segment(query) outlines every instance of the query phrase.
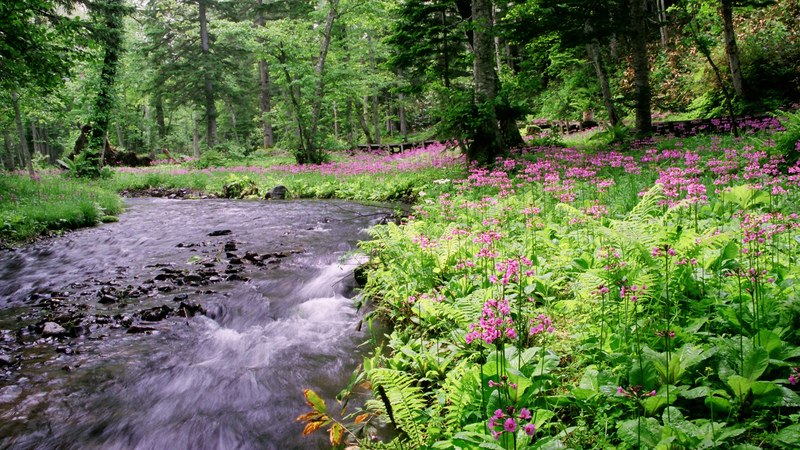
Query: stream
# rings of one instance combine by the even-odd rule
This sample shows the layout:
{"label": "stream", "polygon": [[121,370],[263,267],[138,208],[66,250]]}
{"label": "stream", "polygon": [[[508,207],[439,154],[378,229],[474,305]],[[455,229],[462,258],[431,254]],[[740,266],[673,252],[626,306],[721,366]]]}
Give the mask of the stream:
{"label": "stream", "polygon": [[390,208],[339,201],[249,201],[131,198],[119,222],[70,233],[63,237],[0,254],[0,447],[19,449],[256,449],[329,448],[324,430],[302,438],[303,425],[294,418],[308,411],[301,391],[306,387],[319,393],[331,406],[364,355],[359,346],[370,337],[358,328],[360,317],[353,305],[355,260],[350,256],[359,241],[368,239],[364,229],[390,216]]}

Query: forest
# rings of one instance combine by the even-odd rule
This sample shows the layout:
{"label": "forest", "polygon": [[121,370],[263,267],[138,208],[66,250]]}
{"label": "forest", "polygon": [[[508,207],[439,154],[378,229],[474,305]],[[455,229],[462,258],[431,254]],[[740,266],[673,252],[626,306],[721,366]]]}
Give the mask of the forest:
{"label": "forest", "polygon": [[243,157],[259,149],[282,148],[292,153],[300,164],[323,162],[328,152],[349,149],[360,143],[461,139],[470,160],[487,162],[520,143],[538,121],[562,119],[627,125],[639,132],[650,133],[653,120],[737,117],[766,113],[800,102],[797,1],[612,1],[516,2],[328,1],[198,1],[25,0],[3,2],[0,80],[4,104],[0,118],[5,142],[1,156],[4,169],[55,166],[74,151],[83,126],[90,125],[91,152],[104,152],[103,135],[111,147],[155,159],[169,155]]}

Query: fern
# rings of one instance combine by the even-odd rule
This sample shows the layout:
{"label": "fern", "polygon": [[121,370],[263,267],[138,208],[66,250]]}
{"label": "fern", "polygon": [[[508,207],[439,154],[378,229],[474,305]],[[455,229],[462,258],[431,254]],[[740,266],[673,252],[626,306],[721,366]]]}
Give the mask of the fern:
{"label": "fern", "polygon": [[389,416],[394,426],[408,438],[415,446],[424,447],[425,439],[421,423],[427,419],[426,408],[426,402],[420,388],[415,385],[415,380],[409,375],[400,371],[384,368],[377,368],[369,371],[369,377],[373,382],[380,397],[383,408],[378,408]]}

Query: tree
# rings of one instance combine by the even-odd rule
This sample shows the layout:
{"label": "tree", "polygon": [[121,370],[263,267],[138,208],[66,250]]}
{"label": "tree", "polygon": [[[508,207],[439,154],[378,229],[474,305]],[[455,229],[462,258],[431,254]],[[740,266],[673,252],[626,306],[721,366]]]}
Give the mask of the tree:
{"label": "tree", "polygon": [[95,17],[94,37],[102,44],[104,55],[97,92],[90,122],[92,123],[92,132],[87,151],[90,157],[99,157],[98,164],[103,165],[106,137],[109,124],[114,117],[114,110],[116,103],[116,96],[115,85],[121,56],[123,52],[123,17],[132,10],[124,4],[124,0],[97,0],[90,4],[90,10]]}
{"label": "tree", "polygon": [[630,0],[631,22],[631,48],[633,63],[635,94],[635,129],[640,133],[650,133],[652,129],[650,73],[647,45],[647,34],[645,8],[646,0]]}

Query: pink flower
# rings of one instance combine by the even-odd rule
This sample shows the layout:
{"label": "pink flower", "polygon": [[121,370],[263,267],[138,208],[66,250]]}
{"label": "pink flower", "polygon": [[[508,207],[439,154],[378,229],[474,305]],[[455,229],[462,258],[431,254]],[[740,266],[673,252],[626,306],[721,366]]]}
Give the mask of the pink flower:
{"label": "pink flower", "polygon": [[536,428],[534,424],[532,423],[528,423],[530,424],[525,425],[524,429],[525,433],[529,436],[533,436],[535,433]]}
{"label": "pink flower", "polygon": [[516,425],[517,427],[516,421],[512,418],[508,418],[505,422],[504,427],[505,431],[510,432],[514,432],[516,429]]}

